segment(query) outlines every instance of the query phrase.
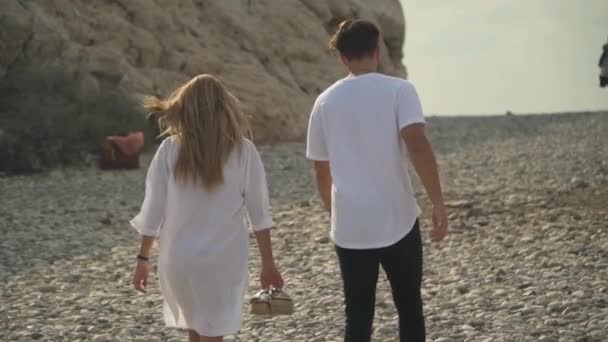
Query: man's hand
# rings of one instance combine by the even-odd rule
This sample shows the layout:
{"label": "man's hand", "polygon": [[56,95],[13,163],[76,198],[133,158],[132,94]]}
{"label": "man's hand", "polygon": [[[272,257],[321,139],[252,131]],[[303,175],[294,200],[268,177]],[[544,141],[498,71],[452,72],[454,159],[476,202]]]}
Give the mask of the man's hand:
{"label": "man's hand", "polygon": [[433,207],[432,217],[433,229],[430,234],[433,241],[441,241],[447,235],[448,231],[448,222],[446,210],[443,205]]}

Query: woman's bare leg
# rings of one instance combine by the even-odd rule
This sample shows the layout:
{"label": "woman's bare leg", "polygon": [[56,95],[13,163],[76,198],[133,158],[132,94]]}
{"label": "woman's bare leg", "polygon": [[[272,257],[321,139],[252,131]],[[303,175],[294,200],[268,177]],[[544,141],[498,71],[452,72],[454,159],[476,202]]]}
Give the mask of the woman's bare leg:
{"label": "woman's bare leg", "polygon": [[193,330],[189,330],[189,342],[199,342],[200,338],[200,336]]}
{"label": "woman's bare leg", "polygon": [[200,336],[198,342],[223,342],[223,336],[214,337]]}

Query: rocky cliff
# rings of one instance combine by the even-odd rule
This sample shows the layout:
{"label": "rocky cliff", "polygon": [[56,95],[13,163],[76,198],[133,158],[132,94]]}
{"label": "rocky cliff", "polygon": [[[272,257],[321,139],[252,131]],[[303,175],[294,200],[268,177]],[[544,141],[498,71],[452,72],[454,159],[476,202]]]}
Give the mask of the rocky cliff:
{"label": "rocky cliff", "polygon": [[400,2],[395,0],[164,0],[1,0],[0,5],[0,78],[32,65],[41,66],[60,63],[84,86],[95,89],[102,85],[119,86],[141,95],[152,94],[165,95],[178,84],[201,72],[219,75],[243,102],[243,107],[252,118],[256,140],[268,142],[299,139],[303,137],[310,108],[316,95],[345,72],[327,47],[328,36],[342,19],[356,17],[370,19],[378,23],[383,32],[381,69],[384,73],[405,76],[405,69],[401,62],[404,37],[404,20]]}

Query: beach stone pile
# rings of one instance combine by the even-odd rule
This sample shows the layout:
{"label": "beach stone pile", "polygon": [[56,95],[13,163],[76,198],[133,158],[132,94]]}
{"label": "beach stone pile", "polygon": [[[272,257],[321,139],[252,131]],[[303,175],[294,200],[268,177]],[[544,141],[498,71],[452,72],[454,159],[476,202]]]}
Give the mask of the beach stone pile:
{"label": "beach stone pile", "polygon": [[[442,243],[430,243],[426,232],[430,229],[428,200],[416,181],[416,186],[422,206],[425,256],[423,292],[429,342],[489,341],[603,342],[608,334],[608,116],[604,113],[480,118],[430,118],[428,127],[438,154],[450,217],[451,234]],[[131,172],[102,172],[92,168],[72,168],[31,176],[0,177],[0,327],[0,341],[187,341],[184,332],[164,327],[161,315],[161,297],[154,278],[146,295],[136,293],[131,287],[131,276],[139,243],[138,237],[126,222],[137,213],[143,194],[145,169]],[[296,301],[296,313],[290,317],[251,317],[244,308],[244,328],[227,341],[304,342],[341,341],[344,326],[341,281],[332,243],[328,238],[329,218],[315,194],[310,161],[305,160],[302,142],[261,147],[270,185],[271,200],[277,227],[273,234],[275,253],[287,284],[286,290]],[[397,342],[397,319],[387,281],[382,274],[377,296],[374,341]],[[249,295],[258,291],[259,262],[253,239]]]}

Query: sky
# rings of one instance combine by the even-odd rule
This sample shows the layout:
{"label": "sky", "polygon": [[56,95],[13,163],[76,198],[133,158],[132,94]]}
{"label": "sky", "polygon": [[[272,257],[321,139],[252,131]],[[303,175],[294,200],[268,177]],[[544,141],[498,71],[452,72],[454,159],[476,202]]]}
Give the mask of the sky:
{"label": "sky", "polygon": [[608,88],[599,88],[599,69],[597,65],[602,46],[608,40],[608,0],[401,0],[405,12],[406,32],[404,51],[404,62],[408,69],[409,78],[416,86],[427,115],[458,115],[503,114],[508,110],[514,113],[535,113],[598,110],[608,109]]}

